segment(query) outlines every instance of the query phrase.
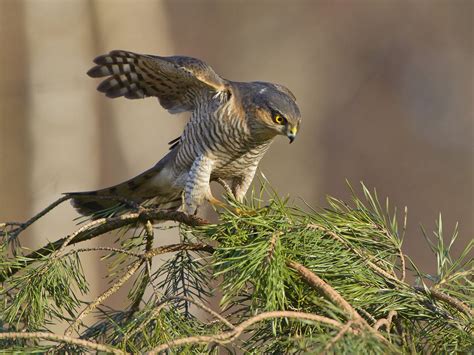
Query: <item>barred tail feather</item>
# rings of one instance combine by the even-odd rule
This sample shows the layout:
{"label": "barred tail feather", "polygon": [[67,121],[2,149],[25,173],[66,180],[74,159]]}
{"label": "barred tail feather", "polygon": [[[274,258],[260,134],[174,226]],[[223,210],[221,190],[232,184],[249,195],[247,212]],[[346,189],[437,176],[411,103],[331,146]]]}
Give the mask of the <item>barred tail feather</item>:
{"label": "barred tail feather", "polygon": [[148,171],[140,175],[127,181],[114,186],[94,191],[77,192],[65,193],[72,198],[71,201],[72,206],[82,215],[92,215],[112,208],[121,206],[131,208],[134,204],[138,204],[154,196],[143,196],[134,192],[140,188],[147,180],[154,176],[153,172]]}
{"label": "barred tail feather", "polygon": [[181,203],[181,191],[177,190],[169,191],[162,186],[167,186],[165,179],[168,177],[160,174],[168,163],[172,161],[175,155],[175,150],[172,150],[152,168],[131,179],[111,187],[93,191],[77,192],[64,193],[71,198],[71,204],[80,214],[88,216],[99,214],[108,214],[113,208],[114,212],[128,210],[144,202],[155,198],[157,203],[164,206],[170,205],[175,206],[179,200],[178,207]]}

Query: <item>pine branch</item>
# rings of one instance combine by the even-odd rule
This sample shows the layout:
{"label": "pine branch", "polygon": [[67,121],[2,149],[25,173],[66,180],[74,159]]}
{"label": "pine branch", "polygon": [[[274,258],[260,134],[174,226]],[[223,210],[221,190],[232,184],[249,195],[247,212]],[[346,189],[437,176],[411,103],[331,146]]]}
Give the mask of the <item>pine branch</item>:
{"label": "pine branch", "polygon": [[6,332],[4,333],[0,332],[0,339],[42,339],[71,344],[76,345],[98,351],[103,351],[108,353],[119,354],[127,354],[120,350],[103,344],[99,344],[94,342],[63,335],[56,334],[44,332]]}
{"label": "pine branch", "polygon": [[21,269],[29,265],[36,260],[40,259],[68,246],[93,239],[106,233],[115,230],[138,223],[145,223],[148,221],[176,221],[193,227],[207,224],[208,222],[196,216],[190,216],[181,212],[171,211],[165,211],[153,209],[151,210],[146,209],[139,212],[128,213],[120,216],[108,218],[103,218],[92,221],[80,228],[69,236],[48,244],[41,248],[27,255],[23,263],[15,267],[11,267],[4,275],[0,275],[0,282],[4,282],[8,277],[12,276]]}
{"label": "pine branch", "polygon": [[[287,311],[273,311],[259,314],[246,320],[238,325],[234,326],[232,330],[213,335],[194,336],[173,340],[166,344],[163,344],[153,349],[148,354],[153,355],[172,348],[189,344],[213,344],[211,343],[225,344],[230,343],[240,336],[246,329],[259,322],[269,319],[281,318],[303,320],[322,323],[332,327],[342,329],[343,325],[329,318],[308,313]],[[348,329],[349,332],[357,333],[357,331]]]}
{"label": "pine branch", "polygon": [[[263,181],[261,191],[253,192],[248,204],[238,203],[227,190],[229,207],[220,212],[220,222],[212,225],[198,217],[136,205],[125,200],[119,202],[130,210],[120,210],[121,215],[98,218],[83,225],[72,233],[26,255],[17,245],[11,254],[9,241],[68,198],[64,196],[27,222],[2,224],[4,241],[0,246],[2,291],[0,337],[2,349],[13,350],[23,346],[33,351],[77,351],[78,347],[113,353],[132,353],[169,351],[184,352],[215,352],[219,349],[274,353],[355,352],[466,352],[472,345],[472,260],[468,256],[474,244],[470,243],[457,259],[451,258],[450,249],[457,235],[456,229],[450,242],[442,235],[442,220],[438,221],[434,241],[427,239],[438,263],[437,275],[423,274],[401,249],[403,237],[398,230],[396,212],[391,211],[387,202],[382,208],[375,192],[371,193],[363,186],[364,200],[354,196],[353,205],[329,197],[327,210],[318,211],[303,210],[278,197]],[[104,252],[111,259],[111,285],[83,307],[76,291],[86,294],[88,283],[81,266],[81,255],[90,252]],[[155,234],[153,223],[165,220],[180,222],[180,243],[152,248]],[[122,233],[135,231],[130,238],[118,238],[116,246],[83,248],[73,246],[111,231]],[[123,310],[111,310],[105,302],[132,279],[137,274],[128,296],[130,304]],[[216,288],[222,294],[221,309],[213,309],[206,304]],[[37,331],[45,329],[51,325],[67,325],[65,336]],[[151,267],[152,258],[171,253],[169,260],[154,272]],[[418,282],[414,285],[409,285],[405,258],[411,262]],[[84,326],[84,319],[93,314],[101,316],[93,326]],[[204,311],[210,321],[195,313],[195,308]],[[82,332],[81,339],[70,337],[74,331]],[[401,231],[406,230],[406,208]],[[62,343],[50,345],[37,339]]]}

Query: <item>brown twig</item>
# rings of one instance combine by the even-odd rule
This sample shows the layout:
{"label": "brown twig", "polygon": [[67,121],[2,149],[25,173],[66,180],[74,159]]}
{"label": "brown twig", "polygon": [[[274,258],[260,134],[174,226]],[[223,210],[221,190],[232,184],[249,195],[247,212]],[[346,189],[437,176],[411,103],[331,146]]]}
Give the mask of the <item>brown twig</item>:
{"label": "brown twig", "polygon": [[[0,224],[4,227],[12,226],[16,226],[18,227],[8,232],[9,236],[15,237],[25,230],[31,225],[39,219],[48,213],[53,209],[65,201],[71,198],[70,196],[63,196],[49,205],[41,211],[28,220],[24,222],[8,222]],[[4,233],[0,233],[0,237],[4,235]]]}
{"label": "brown twig", "polygon": [[69,236],[50,243],[43,247],[27,255],[25,261],[20,265],[11,267],[4,275],[0,276],[0,282],[4,282],[9,277],[38,259],[51,254],[65,245],[70,245],[89,240],[106,233],[128,225],[132,225],[141,221],[145,222],[148,220],[152,221],[161,220],[176,221],[193,227],[208,224],[208,222],[196,216],[192,216],[178,211],[168,211],[152,209],[153,210],[146,209],[139,212],[128,213],[120,216],[103,219],[99,219],[91,222],[81,228]]}
{"label": "brown twig", "polygon": [[166,298],[159,303],[158,304],[146,321],[144,321],[135,329],[130,333],[126,334],[123,341],[125,343],[135,334],[141,332],[152,319],[158,315],[166,304],[171,301],[175,300],[179,300],[188,302],[192,303],[201,309],[209,313],[215,317],[219,321],[220,321],[226,325],[231,329],[235,329],[234,325],[227,320],[218,313],[214,311],[200,302],[196,300],[187,297],[177,296],[172,296]]}
{"label": "brown twig", "polygon": [[390,332],[390,328],[392,323],[392,319],[397,316],[397,312],[394,310],[390,310],[392,311],[389,311],[387,318],[383,318],[378,320],[374,325],[373,327],[375,330],[379,330],[382,326],[385,326],[387,332]]}
{"label": "brown twig", "polygon": [[474,317],[474,313],[472,309],[467,305],[463,302],[453,297],[438,290],[432,288],[428,290],[422,287],[414,287],[416,291],[425,293],[434,298],[444,302],[450,305],[454,308],[463,313],[464,313],[470,317]]}
{"label": "brown twig", "polygon": [[[146,262],[145,274],[140,283],[139,288],[138,286],[139,294],[130,308],[131,312],[129,313],[131,318],[139,309],[140,303],[142,300],[148,284],[150,280],[152,262],[152,258],[149,258]],[[146,243],[145,248],[145,253],[150,251],[153,247],[154,237],[154,233],[152,224],[149,220],[145,224]]]}
{"label": "brown twig", "polygon": [[215,249],[211,246],[207,244],[203,243],[179,243],[175,244],[172,244],[155,248],[144,254],[143,257],[146,259],[148,259],[158,255],[171,252],[188,250],[189,251],[205,251],[209,253],[213,253]]}
{"label": "brown twig", "polygon": [[0,334],[0,339],[42,339],[65,343],[76,345],[88,348],[93,350],[116,354],[126,354],[126,352],[120,350],[107,345],[96,343],[92,341],[89,341],[82,339],[75,338],[63,335],[44,332],[5,332]]}
{"label": "brown twig", "polygon": [[144,260],[138,260],[133,263],[128,267],[127,272],[108,289],[87,306],[78,316],[72,324],[65,331],[64,335],[69,336],[72,334],[73,330],[78,327],[82,319],[86,316],[109,297],[120,289],[122,285],[126,283],[135,273],[140,267],[143,264]]}
{"label": "brown twig", "polygon": [[143,258],[142,254],[123,249],[111,247],[92,247],[88,248],[80,248],[72,250],[58,257],[59,258],[67,257],[67,256],[83,252],[98,251],[105,251],[118,253],[125,254],[136,257],[137,258]]}
{"label": "brown twig", "polygon": [[[75,196],[70,194],[66,194],[61,197],[52,203],[28,220],[24,222],[11,222],[1,223],[0,227],[11,226],[16,226],[18,227],[8,232],[9,236],[15,237],[25,230],[35,222],[44,216],[59,205]],[[134,201],[128,199],[120,196],[108,195],[93,195],[94,199],[115,200],[113,201],[121,202],[130,208],[137,211],[140,207],[140,205]],[[82,196],[87,196],[86,194],[82,194]],[[4,235],[0,232],[0,236]]]}
{"label": "brown twig", "polygon": [[359,313],[363,314],[366,318],[367,319],[368,319],[375,324],[377,320],[376,318],[367,311],[364,309],[360,307],[356,307],[356,309]]}
{"label": "brown twig", "polygon": [[404,218],[403,222],[402,235],[400,241],[400,246],[398,247],[400,260],[401,265],[400,265],[402,273],[401,281],[405,283],[406,275],[406,265],[405,256],[401,249],[401,242],[404,238],[406,230],[407,224],[407,214],[408,216],[407,210],[407,206],[405,206],[404,211]]}
{"label": "brown twig", "polygon": [[[189,344],[207,344],[212,343],[225,344],[231,342],[237,338],[248,328],[254,324],[267,319],[282,318],[289,318],[319,322],[335,328],[343,328],[342,324],[332,319],[314,314],[290,311],[273,311],[271,312],[261,313],[244,321],[231,330],[214,335],[194,336],[173,340],[165,344],[160,345],[149,352],[148,354],[152,355],[169,349],[173,347]],[[357,333],[357,331],[348,329],[349,332]]]}
{"label": "brown twig", "polygon": [[363,323],[367,324],[365,320],[358,313],[338,292],[323,280],[310,270],[298,263],[293,261],[287,261],[287,265],[291,268],[295,270],[309,285],[321,292],[324,296],[330,300],[346,312],[350,319]]}
{"label": "brown twig", "polygon": [[399,247],[399,251],[400,265],[402,275],[400,280],[403,282],[405,282],[406,276],[406,264],[404,255],[401,249],[401,247]]}
{"label": "brown twig", "polygon": [[214,180],[221,185],[224,189],[227,195],[234,197],[234,195],[231,188],[230,187],[227,183],[227,182],[222,179],[222,178],[218,178]]}
{"label": "brown twig", "polygon": [[77,230],[65,238],[64,237],[63,242],[59,249],[55,250],[52,255],[51,257],[54,258],[58,255],[60,255],[71,242],[73,240],[79,235],[84,234],[84,232],[87,232],[94,228],[97,228],[107,223],[109,219],[105,218],[99,218],[101,219],[94,220],[88,223]]}
{"label": "brown twig", "polygon": [[155,248],[143,254],[142,258],[129,265],[125,274],[119,279],[108,289],[87,306],[78,316],[72,324],[66,329],[65,334],[67,336],[71,334],[73,330],[77,328],[82,319],[95,309],[109,297],[120,289],[135,273],[141,266],[142,264],[155,256],[166,253],[171,252],[185,250],[191,250],[214,251],[214,248],[206,244],[202,243],[191,244],[185,243],[178,244],[174,244]]}
{"label": "brown twig", "polygon": [[343,309],[348,315],[349,319],[359,324],[367,330],[378,339],[384,342],[389,342],[380,333],[373,329],[359,313],[332,287],[310,270],[296,262],[290,260],[286,262],[288,266],[298,272],[299,275],[311,286],[320,292],[331,301]]}

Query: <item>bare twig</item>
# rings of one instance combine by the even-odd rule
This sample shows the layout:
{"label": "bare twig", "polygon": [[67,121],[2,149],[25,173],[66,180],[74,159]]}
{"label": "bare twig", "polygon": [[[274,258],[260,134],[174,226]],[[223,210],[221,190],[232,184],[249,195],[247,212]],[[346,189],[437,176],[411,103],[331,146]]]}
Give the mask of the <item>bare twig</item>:
{"label": "bare twig", "polygon": [[0,282],[4,282],[9,277],[38,259],[51,254],[65,245],[70,245],[89,240],[106,233],[120,228],[127,225],[132,225],[141,221],[176,221],[191,226],[199,226],[208,224],[208,222],[196,216],[188,215],[182,212],[177,211],[151,210],[147,209],[139,212],[130,213],[115,217],[95,220],[87,224],[69,236],[50,243],[43,247],[27,255],[26,260],[20,265],[11,267],[5,274],[0,276]]}
{"label": "bare twig", "polygon": [[209,253],[214,253],[214,248],[208,244],[202,243],[179,243],[158,247],[153,249],[143,255],[144,258],[148,259],[161,254],[172,252],[188,250],[191,251],[205,251]]}
{"label": "bare twig", "polygon": [[229,185],[228,185],[226,181],[225,181],[221,178],[217,178],[215,181],[221,185],[224,189],[227,195],[228,195],[235,198],[234,194],[233,194],[232,190]]}
{"label": "bare twig", "polygon": [[342,309],[349,315],[349,319],[352,319],[359,322],[367,324],[365,320],[358,313],[338,292],[323,280],[310,270],[298,263],[293,261],[288,261],[287,264],[288,266],[298,272],[299,275],[310,285],[315,288],[322,293],[327,298],[337,305]]}
{"label": "bare twig", "polygon": [[368,319],[375,324],[377,320],[374,316],[372,316],[369,312],[364,309],[360,307],[356,307],[356,310],[360,313],[362,314]]}
{"label": "bare twig", "polygon": [[[16,226],[18,227],[8,232],[11,237],[15,237],[17,236],[35,222],[44,216],[59,205],[75,196],[69,194],[65,194],[28,220],[24,222],[8,222],[0,224],[0,227]],[[137,211],[140,207],[140,205],[134,201],[128,199],[120,196],[108,195],[93,195],[94,199],[114,200],[118,202],[121,202],[130,208]],[[0,237],[4,234],[0,232]],[[82,194],[82,196],[87,196],[86,194]]]}
{"label": "bare twig", "polygon": [[399,251],[400,265],[402,275],[401,276],[401,281],[404,282],[405,282],[406,276],[406,264],[404,255],[401,249],[401,247],[399,247]]}
{"label": "bare twig", "polygon": [[76,231],[65,238],[64,237],[63,242],[59,249],[54,251],[52,255],[52,258],[54,258],[62,253],[69,244],[79,235],[84,234],[84,232],[87,232],[94,228],[99,227],[107,223],[109,219],[105,218],[99,218],[101,219],[94,220],[83,226]]}
{"label": "bare twig", "polygon": [[59,258],[67,257],[67,256],[84,252],[97,251],[105,251],[118,253],[125,254],[136,257],[137,258],[141,258],[144,256],[141,254],[137,253],[127,250],[118,248],[110,247],[91,247],[89,248],[80,248],[72,250],[58,257]]}
{"label": "bare twig", "polygon": [[157,255],[175,251],[188,250],[192,250],[213,251],[214,249],[209,245],[202,243],[191,244],[185,243],[178,244],[174,244],[155,248],[143,254],[142,258],[136,261],[129,266],[125,274],[119,279],[108,289],[87,306],[79,315],[71,325],[65,330],[65,335],[70,335],[74,329],[78,327],[81,320],[101,304],[109,297],[120,289],[135,273],[143,263]]}
{"label": "bare twig", "polygon": [[[17,236],[35,222],[56,207],[65,201],[72,197],[67,196],[63,196],[49,205],[44,209],[25,222],[10,222],[2,223],[2,225],[7,227],[10,226],[17,226],[17,228],[9,231],[8,234],[13,237]],[[0,233],[0,236],[5,235],[2,233]]]}
{"label": "bare twig", "polygon": [[459,311],[471,317],[474,317],[474,311],[467,305],[463,302],[453,297],[438,290],[432,288],[428,290],[422,287],[414,287],[416,291],[422,292],[428,294],[434,298],[444,302],[455,308]]}
{"label": "bare twig", "polygon": [[78,327],[82,319],[86,316],[109,297],[120,289],[122,285],[132,277],[142,264],[143,264],[144,260],[138,260],[129,266],[126,273],[116,282],[108,289],[87,306],[78,316],[75,320],[66,330],[64,334],[67,336],[71,335],[74,329]]}
{"label": "bare twig", "polygon": [[[402,273],[401,281],[405,283],[406,275],[406,265],[405,256],[401,249],[401,243],[399,247],[398,246],[399,251],[400,261],[401,265],[400,265]],[[403,241],[406,232],[407,224],[407,217],[408,215],[407,210],[407,206],[405,206],[404,211],[404,218],[403,222],[402,235],[400,240]]]}
{"label": "bare twig", "polygon": [[88,348],[93,350],[116,354],[125,354],[127,353],[120,350],[107,345],[96,343],[94,342],[63,335],[44,332],[5,332],[0,334],[0,339],[42,339],[65,343],[76,345]]}
{"label": "bare twig", "polygon": [[[138,285],[139,294],[130,308],[131,309],[130,316],[131,318],[139,309],[140,303],[142,300],[148,284],[150,280],[150,272],[152,264],[152,258],[149,258],[146,262],[145,274],[141,281],[139,287]],[[149,220],[145,223],[146,243],[145,248],[145,252],[149,252],[152,249],[154,240],[154,233],[152,224]]]}
{"label": "bare twig", "polygon": [[[207,344],[212,343],[225,344],[231,342],[236,339],[248,328],[254,324],[267,319],[282,318],[289,318],[301,320],[305,320],[319,322],[335,328],[343,328],[342,324],[332,319],[314,314],[308,313],[288,311],[273,311],[259,314],[241,323],[231,330],[214,335],[194,336],[173,340],[165,344],[160,345],[152,350],[148,354],[152,355],[169,349],[173,347],[189,344]],[[357,330],[347,330],[353,333],[357,333]]]}
{"label": "bare twig", "polygon": [[124,342],[128,341],[133,335],[138,333],[142,331],[151,320],[158,315],[166,304],[174,300],[186,301],[195,305],[199,308],[209,313],[214,316],[217,320],[223,323],[231,329],[235,329],[234,325],[227,320],[218,313],[214,311],[200,302],[191,298],[179,296],[172,296],[164,299],[159,303],[150,316],[147,320],[143,322],[135,329],[130,333],[126,334],[123,341]]}
{"label": "bare twig", "polygon": [[376,330],[380,329],[383,326],[385,326],[387,332],[390,332],[390,328],[392,323],[392,319],[397,316],[397,312],[394,310],[390,310],[392,311],[389,311],[387,318],[383,318],[378,320],[374,325],[373,328]]}
{"label": "bare twig", "polygon": [[358,323],[369,331],[373,335],[380,340],[386,342],[388,341],[379,332],[375,331],[357,311],[333,288],[309,269],[298,263],[290,260],[286,262],[288,266],[298,272],[299,275],[311,286],[320,292],[331,301],[340,307],[349,315],[349,319]]}

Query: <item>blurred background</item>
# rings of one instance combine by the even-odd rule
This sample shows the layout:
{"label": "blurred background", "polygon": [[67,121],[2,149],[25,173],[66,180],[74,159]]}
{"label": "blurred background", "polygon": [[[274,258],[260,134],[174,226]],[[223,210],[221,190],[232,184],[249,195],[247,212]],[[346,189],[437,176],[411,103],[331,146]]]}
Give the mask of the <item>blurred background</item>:
{"label": "blurred background", "polygon": [[[295,143],[289,146],[286,139],[278,139],[262,161],[261,170],[280,194],[303,199],[314,207],[324,207],[326,195],[349,199],[346,178],[359,189],[360,180],[401,210],[408,205],[408,227],[403,250],[427,272],[435,271],[435,261],[420,232],[420,223],[431,232],[441,211],[447,236],[459,221],[460,238],[454,248],[456,255],[473,236],[474,163],[473,158],[473,79],[473,0],[296,0],[292,1],[106,0],[0,0],[0,210],[0,221],[23,221],[59,197],[62,192],[96,189],[120,182],[154,165],[168,150],[167,142],[180,135],[188,115],[171,116],[153,99],[139,100],[109,99],[94,90],[99,82],[85,76],[94,57],[114,49],[123,49],[150,54],[195,56],[207,62],[223,77],[240,81],[264,80],[284,84],[296,94],[303,116],[302,127]],[[33,248],[65,235],[75,229],[73,218],[77,216],[69,204],[65,204],[41,221],[22,237],[22,243]],[[85,266],[97,277],[95,286],[102,291],[100,274],[105,266],[92,254]],[[157,236],[159,243],[177,239],[177,232],[173,230]],[[107,243],[104,238],[93,241],[99,246]]]}

